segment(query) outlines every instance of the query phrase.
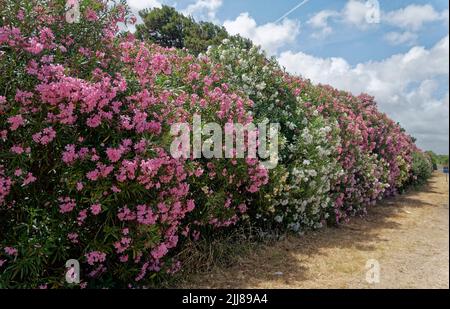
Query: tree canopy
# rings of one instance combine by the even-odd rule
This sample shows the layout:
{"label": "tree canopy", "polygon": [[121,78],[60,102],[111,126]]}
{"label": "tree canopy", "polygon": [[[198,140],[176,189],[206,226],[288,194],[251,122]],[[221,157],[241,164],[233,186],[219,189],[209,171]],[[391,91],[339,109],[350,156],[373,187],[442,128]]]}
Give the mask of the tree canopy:
{"label": "tree canopy", "polygon": [[245,47],[251,48],[252,42],[239,36],[232,36],[228,34],[224,27],[216,25],[210,22],[196,22],[192,16],[185,16],[177,11],[173,8],[168,6],[163,6],[159,8],[148,9],[138,12],[143,21],[143,24],[137,25],[137,29],[136,34],[139,39],[152,42],[164,47],[186,48],[193,54],[197,55],[206,51],[209,46],[218,45],[225,39],[229,38],[233,38],[243,42]]}

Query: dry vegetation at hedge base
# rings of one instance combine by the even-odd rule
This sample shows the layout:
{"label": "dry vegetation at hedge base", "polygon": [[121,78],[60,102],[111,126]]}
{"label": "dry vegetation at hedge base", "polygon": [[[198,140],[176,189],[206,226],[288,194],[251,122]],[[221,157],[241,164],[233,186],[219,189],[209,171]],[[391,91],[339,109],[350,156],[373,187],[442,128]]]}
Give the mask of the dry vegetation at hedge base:
{"label": "dry vegetation at hedge base", "polygon": [[[320,227],[326,222],[343,222],[377,200],[427,176],[431,164],[399,126],[377,111],[372,98],[363,95],[358,97],[288,75],[272,60],[267,60],[257,48],[245,49],[241,40],[231,40],[209,51],[208,56],[195,57],[184,51],[163,48],[137,41],[131,35],[117,36],[117,22],[124,22],[128,12],[124,6],[107,6],[96,0],[83,2],[81,23],[69,24],[64,21],[64,1],[38,0],[0,0],[2,7],[0,14],[0,188],[0,287],[68,287],[62,275],[66,259],[77,258],[82,264],[82,287],[139,287],[160,284],[182,267],[182,261],[176,259],[188,243],[220,231],[231,232],[245,222],[263,228],[300,231]],[[271,173],[259,166],[258,160],[188,160],[172,158],[167,152],[171,139],[169,128],[173,122],[191,122],[192,114],[200,112],[206,122],[234,122],[244,124],[265,118],[282,125],[282,163]]]}
{"label": "dry vegetation at hedge base", "polygon": [[[203,254],[197,253],[196,258],[200,258],[209,267],[184,267],[183,272],[193,269],[195,273],[183,274],[171,285],[180,288],[256,288],[260,289],[275,288],[443,288],[449,288],[449,248],[448,183],[443,172],[435,172],[426,185],[408,190],[405,194],[386,199],[369,209],[366,217],[352,219],[350,223],[342,226],[338,229],[324,229],[307,234],[301,237],[293,235],[256,245],[254,241],[241,239],[236,245],[244,250],[224,260],[219,253],[215,260],[208,257],[209,250],[202,250]],[[366,283],[366,262],[370,259],[377,259],[381,265],[380,282],[375,284]],[[233,241],[224,241],[215,247],[227,247],[233,245]]]}

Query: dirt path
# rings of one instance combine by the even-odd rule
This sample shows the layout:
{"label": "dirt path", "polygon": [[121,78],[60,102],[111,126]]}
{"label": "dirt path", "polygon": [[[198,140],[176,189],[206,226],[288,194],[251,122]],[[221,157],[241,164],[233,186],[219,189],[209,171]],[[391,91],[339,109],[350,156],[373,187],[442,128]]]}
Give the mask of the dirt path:
{"label": "dirt path", "polygon": [[[351,223],[339,229],[331,228],[309,234],[303,237],[290,237],[273,245],[264,247],[237,259],[230,268],[216,268],[211,272],[197,275],[183,287],[200,288],[449,288],[449,227],[448,184],[443,173],[435,173],[428,185],[419,191],[413,192],[384,201],[370,210],[366,219],[353,219]],[[366,262],[370,259],[378,260],[380,267],[380,282],[371,284],[366,282]]]}

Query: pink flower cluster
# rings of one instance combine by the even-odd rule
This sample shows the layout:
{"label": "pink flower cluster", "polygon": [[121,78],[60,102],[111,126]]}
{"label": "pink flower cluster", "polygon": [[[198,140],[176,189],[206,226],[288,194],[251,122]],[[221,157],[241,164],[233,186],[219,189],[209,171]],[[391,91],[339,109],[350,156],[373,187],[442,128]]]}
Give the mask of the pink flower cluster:
{"label": "pink flower cluster", "polygon": [[97,263],[102,263],[106,261],[106,253],[98,251],[91,251],[85,255],[87,262],[90,265],[94,265]]}

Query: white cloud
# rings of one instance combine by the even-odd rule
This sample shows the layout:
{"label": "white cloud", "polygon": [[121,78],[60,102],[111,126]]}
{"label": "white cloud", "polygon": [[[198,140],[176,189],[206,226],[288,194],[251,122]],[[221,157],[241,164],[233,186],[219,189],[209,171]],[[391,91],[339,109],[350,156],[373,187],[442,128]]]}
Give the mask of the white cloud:
{"label": "white cloud", "polygon": [[408,29],[413,31],[417,31],[421,29],[424,24],[448,19],[448,9],[444,11],[440,12],[436,11],[433,6],[428,4],[424,5],[419,5],[413,4],[404,8],[397,10],[385,13],[383,17],[383,20],[390,24],[404,29]]}
{"label": "white cloud", "polygon": [[400,45],[404,44],[408,45],[412,45],[416,42],[418,38],[418,34],[408,31],[404,31],[406,32],[389,32],[384,35],[384,38],[389,44],[394,45]]}
{"label": "white cloud", "polygon": [[281,23],[268,23],[261,25],[257,25],[256,21],[247,13],[242,13],[234,20],[227,20],[224,22],[224,26],[231,35],[239,34],[252,40],[255,44],[260,45],[269,55],[273,55],[282,47],[295,42],[296,38],[300,32],[300,24],[293,20],[285,18]]}
{"label": "white cloud", "polygon": [[343,9],[339,11],[329,10],[323,10],[318,12],[308,20],[307,24],[317,31],[312,32],[312,37],[319,38],[325,38],[333,32],[330,22],[339,22],[355,26],[361,30],[369,29],[370,27],[379,22],[379,7],[372,5],[372,3],[376,4],[376,2],[369,0],[361,1],[363,0],[348,0]]}
{"label": "white cloud", "polygon": [[197,0],[196,2],[187,6],[182,12],[183,14],[187,15],[191,15],[197,20],[217,21],[216,14],[218,10],[222,5],[222,0]]}
{"label": "white cloud", "polygon": [[324,38],[333,32],[331,22],[339,22],[354,26],[361,30],[371,29],[375,25],[380,22],[384,23],[403,30],[404,31],[394,31],[385,35],[385,39],[390,43],[394,45],[402,44],[411,45],[415,43],[418,37],[417,32],[422,29],[425,24],[435,22],[444,21],[448,27],[449,13],[448,9],[438,12],[431,4],[421,5],[412,4],[397,10],[386,12],[382,12],[378,7],[374,5],[376,2],[372,0],[348,0],[342,10],[338,11],[326,10],[320,11],[308,20],[307,24],[315,30],[311,35],[316,38]]}
{"label": "white cloud", "polygon": [[372,61],[351,66],[344,58],[318,58],[301,52],[295,53],[290,51],[282,53],[279,58],[280,63],[293,73],[300,74],[316,83],[330,84],[337,88],[347,90],[357,94],[365,92],[375,96],[381,110],[389,114],[394,120],[399,121],[406,128],[408,132],[417,137],[419,145],[425,148],[447,153],[449,129],[448,90],[446,95],[440,97],[435,95],[437,85],[449,76],[449,38],[448,35],[429,49],[419,46],[412,47],[407,53],[394,55],[382,61]]}
{"label": "white cloud", "polygon": [[370,9],[366,3],[368,2],[364,2],[356,0],[349,0],[346,4],[341,14],[344,22],[351,24],[363,29],[367,28],[370,24],[368,22],[368,14]]}
{"label": "white cloud", "polygon": [[127,0],[128,4],[134,13],[147,8],[161,7],[162,5],[160,1],[156,0]]}
{"label": "white cloud", "polygon": [[323,10],[312,16],[307,22],[307,24],[311,26],[313,28],[318,30],[313,33],[312,36],[318,38],[323,38],[327,36],[333,32],[333,30],[329,25],[328,20],[332,17],[339,15],[338,12],[329,10]]}

